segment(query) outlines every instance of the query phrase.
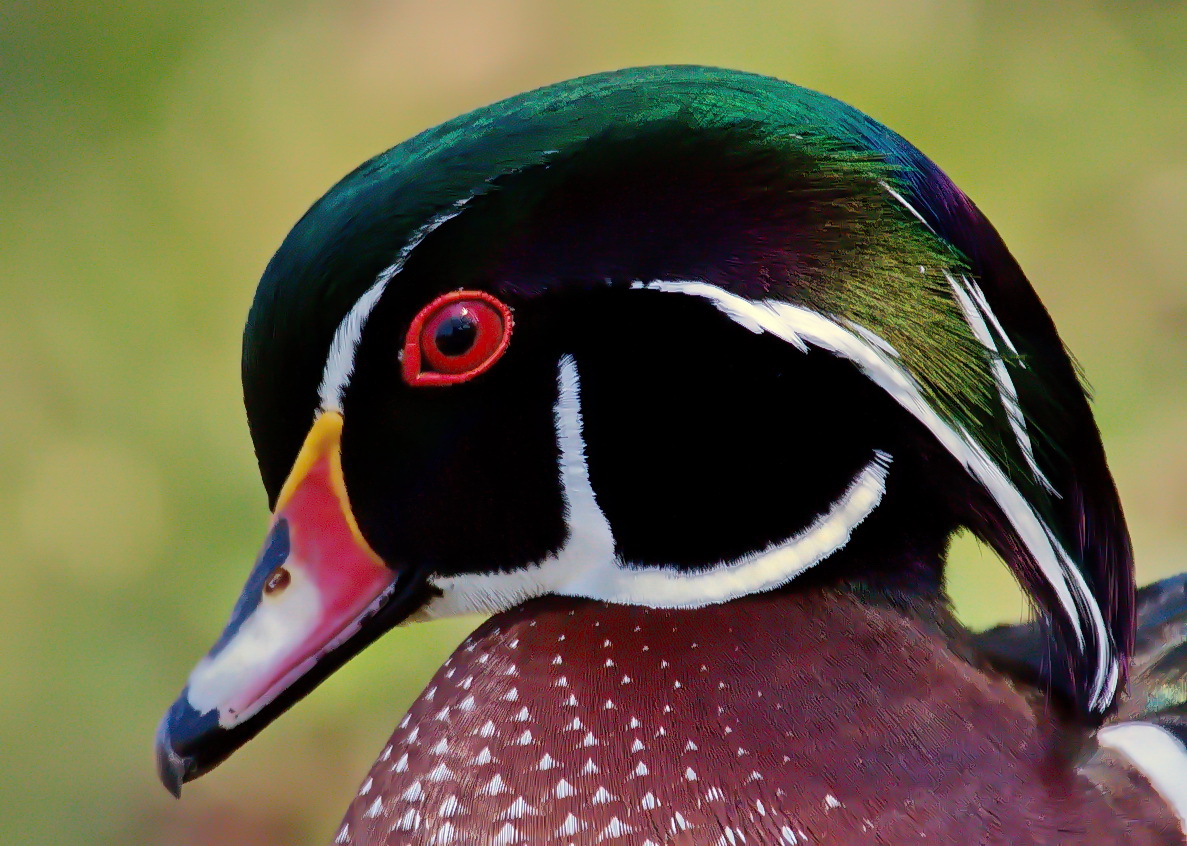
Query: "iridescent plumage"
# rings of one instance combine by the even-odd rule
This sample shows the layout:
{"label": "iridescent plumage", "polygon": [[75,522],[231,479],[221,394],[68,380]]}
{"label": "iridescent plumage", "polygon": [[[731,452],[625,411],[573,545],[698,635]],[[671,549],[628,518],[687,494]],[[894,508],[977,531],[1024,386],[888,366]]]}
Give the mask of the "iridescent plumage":
{"label": "iridescent plumage", "polygon": [[[1175,694],[1157,716],[1122,702],[1134,633],[1133,568],[1128,533],[1082,384],[1044,308],[992,226],[936,166],[896,134],[839,101],[774,79],[704,67],[654,67],[599,74],[529,92],[459,117],[388,150],[343,179],[298,222],[264,272],[244,333],[243,380],[249,424],[278,531],[308,553],[258,562],[235,622],[167,715],[158,738],[161,774],[172,790],[214,766],[361,648],[401,621],[475,611],[497,615],[442,667],[359,792],[339,842],[671,842],[796,842],[929,832],[937,843],[969,834],[1021,843],[1181,843],[1187,800],[1159,778],[1187,770]],[[974,637],[953,618],[943,588],[948,541],[966,527],[999,552],[1041,614],[1036,624]],[[493,339],[448,373],[419,378],[421,364],[444,353],[425,329],[446,302],[463,335]],[[1148,704],[1182,679],[1146,655],[1169,639],[1143,628],[1139,689]],[[275,637],[245,644],[237,640],[265,610]],[[733,751],[764,759],[740,779]],[[259,583],[300,587],[258,597]],[[1108,723],[1119,706],[1136,724]],[[651,737],[633,736],[647,710]],[[227,654],[262,656],[232,668]]]}

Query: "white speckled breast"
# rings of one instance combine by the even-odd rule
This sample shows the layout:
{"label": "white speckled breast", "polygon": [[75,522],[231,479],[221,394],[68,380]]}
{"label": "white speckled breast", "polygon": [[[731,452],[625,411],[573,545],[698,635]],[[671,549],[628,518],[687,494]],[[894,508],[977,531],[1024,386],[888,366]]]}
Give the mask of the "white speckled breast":
{"label": "white speckled breast", "polygon": [[[766,595],[696,610],[660,610],[565,599],[537,600],[492,619],[462,644],[407,713],[359,791],[333,842],[341,844],[614,844],[1102,843],[1147,841],[1108,838],[1126,836],[1096,790],[1069,767],[1058,770],[1054,738],[1014,688],[967,665],[926,627],[887,609],[868,607],[843,594],[815,591],[797,595]],[[1069,817],[1082,837],[1067,832]]]}

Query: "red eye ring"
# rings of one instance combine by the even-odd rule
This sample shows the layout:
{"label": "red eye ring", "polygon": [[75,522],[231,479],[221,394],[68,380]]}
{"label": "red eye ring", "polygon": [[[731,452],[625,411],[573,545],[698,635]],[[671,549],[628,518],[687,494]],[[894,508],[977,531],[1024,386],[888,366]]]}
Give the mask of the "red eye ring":
{"label": "red eye ring", "polygon": [[509,344],[513,323],[510,307],[486,292],[459,290],[439,296],[420,310],[409,326],[402,349],[401,366],[404,381],[411,386],[449,385],[467,381],[489,370],[505,351]]}

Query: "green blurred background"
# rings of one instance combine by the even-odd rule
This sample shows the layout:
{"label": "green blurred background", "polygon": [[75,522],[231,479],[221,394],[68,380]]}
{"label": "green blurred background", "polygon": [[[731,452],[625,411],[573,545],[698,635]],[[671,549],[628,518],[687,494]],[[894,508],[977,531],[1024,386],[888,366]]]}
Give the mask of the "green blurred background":
{"label": "green blurred background", "polygon": [[[1131,523],[1143,582],[1187,567],[1183,549],[1187,496],[1187,6],[1180,2],[994,2],[990,0],[835,0],[831,2],[360,2],[255,3],[124,0],[103,4],[6,2],[0,6],[0,221],[0,565],[0,762],[0,842],[7,844],[323,844],[399,715],[472,620],[395,632],[175,803],[156,782],[151,742],[157,719],[224,621],[262,537],[267,516],[240,404],[238,365],[240,330],[259,272],[291,224],[336,179],[364,159],[427,126],[507,94],[586,72],[658,61],[721,64],[772,74],[837,95],[897,129],[935,159],[985,210],[1017,254],[1097,390],[1097,412]],[[962,613],[975,626],[1021,615],[1024,605],[997,561],[968,541],[959,544],[951,578]]]}

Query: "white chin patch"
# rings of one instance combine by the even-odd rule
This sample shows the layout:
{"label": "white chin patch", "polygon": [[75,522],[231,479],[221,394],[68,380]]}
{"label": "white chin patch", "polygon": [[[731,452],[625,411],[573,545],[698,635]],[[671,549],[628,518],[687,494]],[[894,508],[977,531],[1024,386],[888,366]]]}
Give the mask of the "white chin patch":
{"label": "white chin patch", "polygon": [[699,607],[777,588],[845,546],[853,530],[880,504],[892,456],[877,450],[868,465],[855,476],[844,493],[799,534],[752,554],[693,571],[674,566],[634,565],[617,557],[612,529],[598,504],[590,482],[583,434],[579,376],[574,359],[566,354],[559,365],[559,393],[554,412],[560,458],[560,474],[568,532],[566,545],[546,561],[507,573],[472,574],[433,578],[432,583],[444,593],[423,608],[424,617],[439,617],[465,613],[489,613],[504,610],[532,597],[554,594],[657,607]]}

